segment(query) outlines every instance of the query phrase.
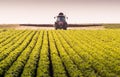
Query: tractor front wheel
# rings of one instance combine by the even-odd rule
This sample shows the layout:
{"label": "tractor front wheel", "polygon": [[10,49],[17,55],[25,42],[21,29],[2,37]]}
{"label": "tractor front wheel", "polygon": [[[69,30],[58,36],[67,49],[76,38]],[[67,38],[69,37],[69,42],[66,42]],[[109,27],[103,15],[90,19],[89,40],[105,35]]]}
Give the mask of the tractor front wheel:
{"label": "tractor front wheel", "polygon": [[55,30],[59,29],[55,27]]}
{"label": "tractor front wheel", "polygon": [[67,30],[67,28],[63,28],[63,30]]}

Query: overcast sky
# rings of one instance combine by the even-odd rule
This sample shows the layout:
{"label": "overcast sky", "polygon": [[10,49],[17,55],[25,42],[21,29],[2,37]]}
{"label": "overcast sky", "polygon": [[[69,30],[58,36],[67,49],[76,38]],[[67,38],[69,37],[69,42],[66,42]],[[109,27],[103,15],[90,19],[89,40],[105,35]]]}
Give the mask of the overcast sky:
{"label": "overcast sky", "polygon": [[58,15],[59,12],[63,12],[68,18],[68,23],[103,23],[120,23],[120,1],[118,0],[0,0],[0,22],[1,24],[10,23],[26,23],[41,24],[45,24],[54,23],[55,19],[54,20],[54,16]]}

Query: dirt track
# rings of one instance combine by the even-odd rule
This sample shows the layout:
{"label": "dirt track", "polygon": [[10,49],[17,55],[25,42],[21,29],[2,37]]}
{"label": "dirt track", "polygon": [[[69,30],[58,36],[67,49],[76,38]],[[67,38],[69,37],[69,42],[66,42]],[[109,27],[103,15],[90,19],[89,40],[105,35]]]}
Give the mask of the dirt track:
{"label": "dirt track", "polygon": [[[10,28],[20,30],[30,29],[35,30],[41,29],[50,30],[54,30],[54,27],[45,27],[31,26],[20,26],[16,25],[18,26],[0,26],[0,28],[8,28],[6,29]],[[74,30],[72,29],[79,30],[99,30],[106,29],[102,26],[90,26],[86,27],[68,27],[69,31],[70,29]]]}
{"label": "dirt track", "polygon": [[[19,27],[14,27],[14,29],[21,30],[30,29],[34,30],[43,29],[50,30],[54,30],[54,27],[42,27],[30,26],[17,26]],[[77,29],[80,30],[78,29],[87,30],[100,30],[105,28],[102,26],[92,26],[90,27],[68,27],[68,29]]]}

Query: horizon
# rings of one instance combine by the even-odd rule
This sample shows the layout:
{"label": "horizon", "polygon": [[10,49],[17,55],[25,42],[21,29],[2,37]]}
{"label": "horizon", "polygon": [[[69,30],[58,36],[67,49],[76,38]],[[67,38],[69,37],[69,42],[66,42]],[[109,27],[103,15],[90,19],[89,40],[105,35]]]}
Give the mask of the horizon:
{"label": "horizon", "polygon": [[23,0],[19,1],[11,0],[3,0],[5,1],[0,1],[0,24],[54,24],[54,20],[55,22],[54,16],[58,15],[59,12],[63,12],[68,18],[67,22],[70,24],[81,24],[85,23],[89,24],[94,23],[119,23],[120,21],[120,9],[119,11],[120,5],[120,1],[116,0],[103,0],[99,1],[93,0],[73,0],[75,1],[69,0],[50,0],[30,0]]}

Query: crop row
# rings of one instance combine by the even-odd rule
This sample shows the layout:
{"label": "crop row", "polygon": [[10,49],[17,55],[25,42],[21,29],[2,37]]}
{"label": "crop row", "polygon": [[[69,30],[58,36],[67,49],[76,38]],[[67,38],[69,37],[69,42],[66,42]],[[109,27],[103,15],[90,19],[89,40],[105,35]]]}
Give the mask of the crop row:
{"label": "crop row", "polygon": [[119,36],[120,30],[66,30],[18,30],[6,29],[8,30],[0,29],[0,77],[119,77],[120,75],[120,51],[119,53],[120,47],[120,34]]}

